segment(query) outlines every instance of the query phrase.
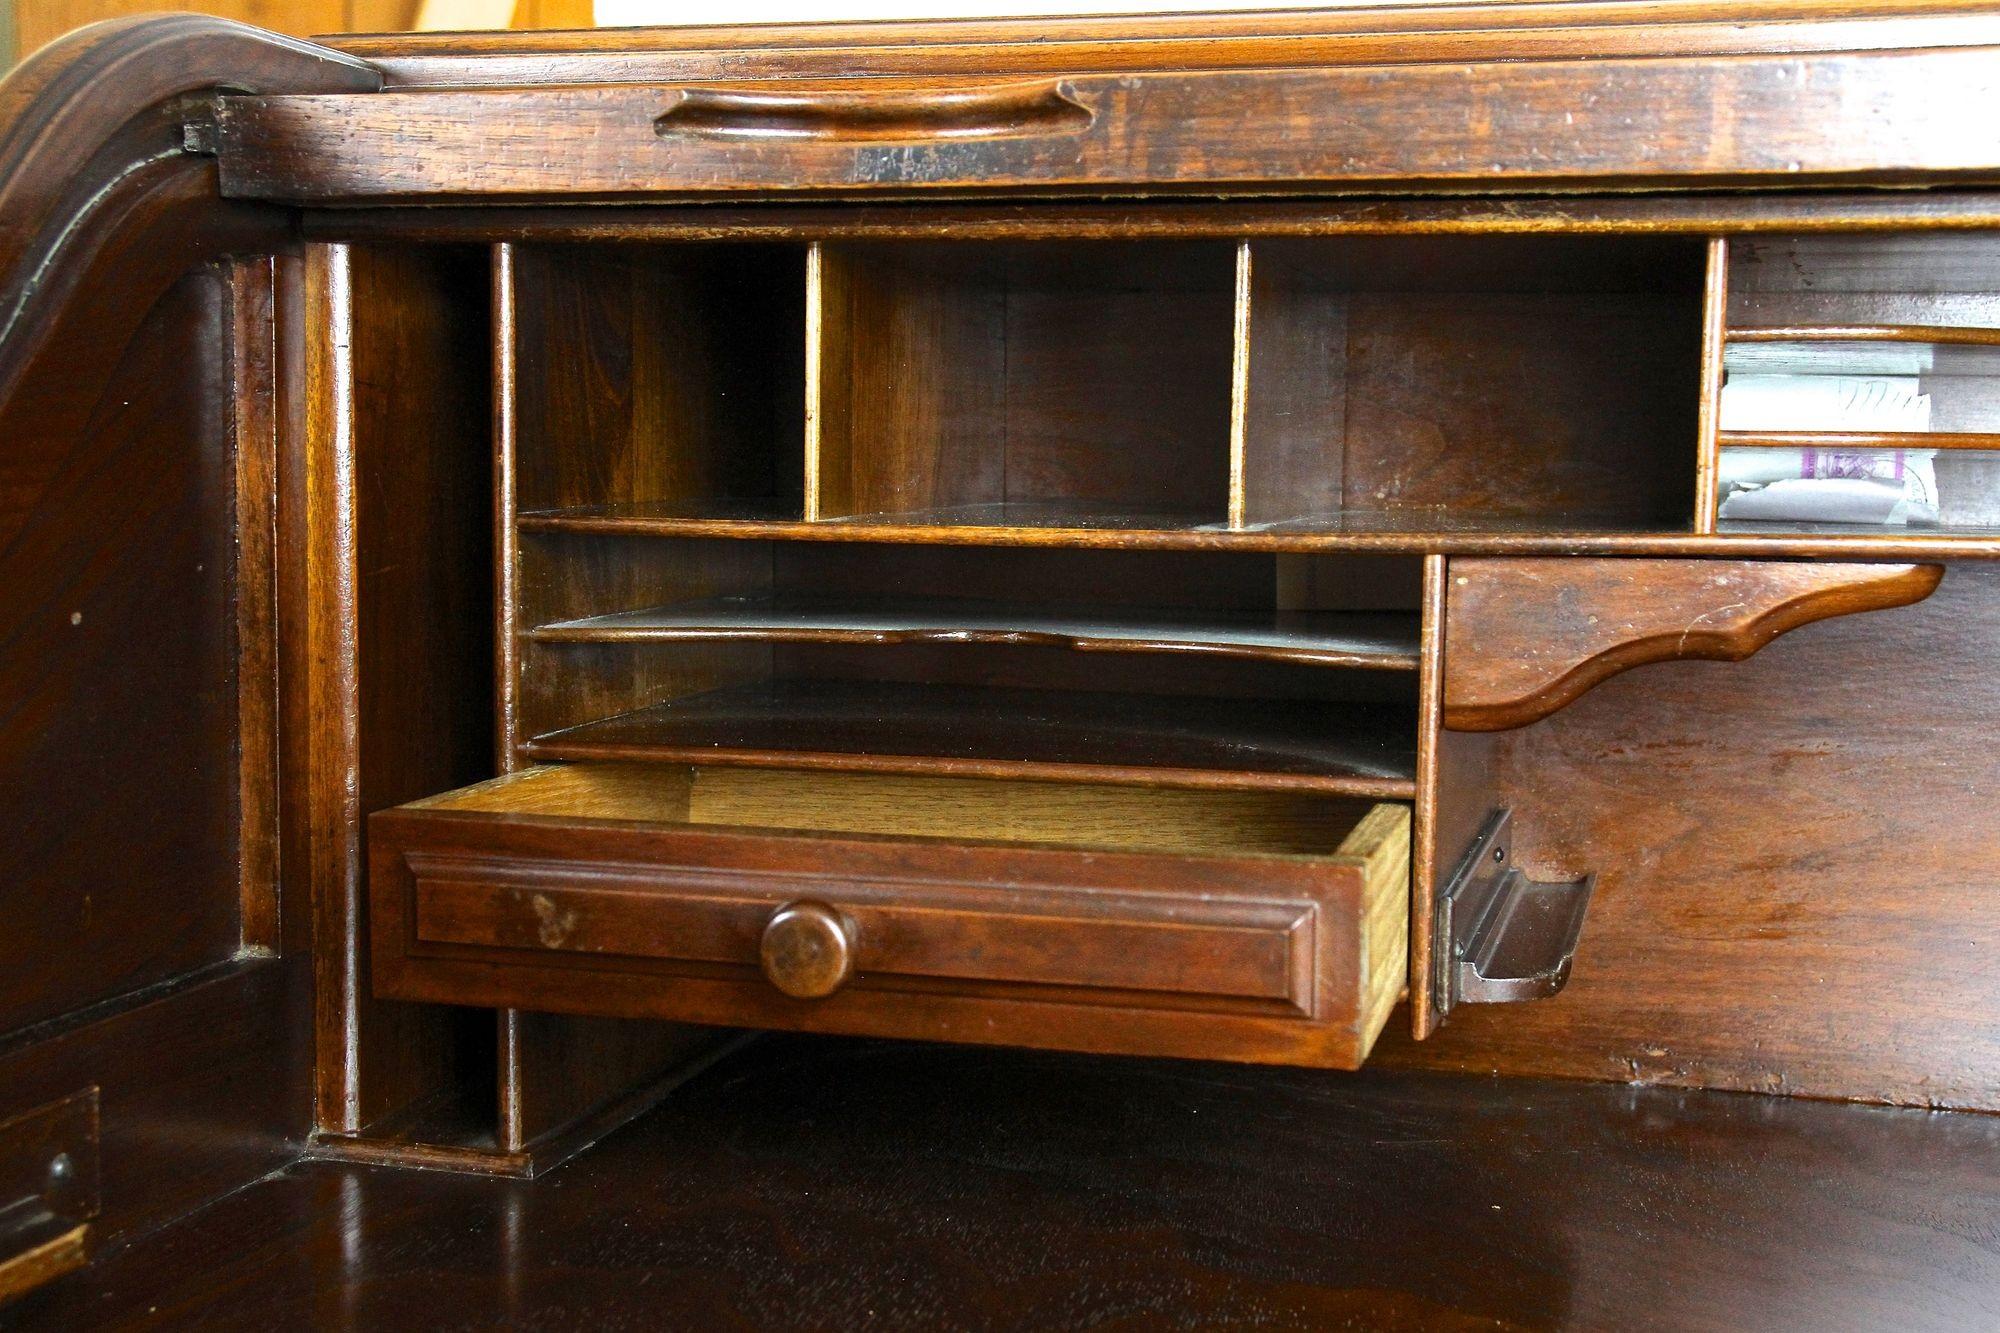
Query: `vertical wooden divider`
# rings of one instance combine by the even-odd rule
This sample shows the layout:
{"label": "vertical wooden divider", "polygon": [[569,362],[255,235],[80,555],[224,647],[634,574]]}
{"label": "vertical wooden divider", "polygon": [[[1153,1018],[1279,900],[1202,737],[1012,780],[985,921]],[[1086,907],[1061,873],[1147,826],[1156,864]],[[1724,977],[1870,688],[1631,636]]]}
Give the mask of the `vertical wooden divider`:
{"label": "vertical wooden divider", "polygon": [[803,495],[803,519],[809,523],[822,519],[822,450],[825,420],[825,314],[827,295],[826,251],[824,242],[812,241],[807,253],[805,324],[805,433]]}
{"label": "vertical wooden divider", "polygon": [[[491,255],[493,412],[494,432],[494,494],[496,766],[502,774],[519,768],[519,669],[516,615],[519,579],[516,456],[518,417],[516,397],[517,358],[514,247],[505,242],[493,245]],[[516,1010],[497,1011],[497,1144],[503,1152],[520,1152],[525,1145],[520,1090],[520,1016]]]}
{"label": "vertical wooden divider", "polygon": [[483,685],[489,625],[440,614],[439,607],[466,607],[490,556],[488,530],[444,518],[488,490],[487,397],[463,369],[487,345],[487,310],[466,300],[472,270],[462,250],[405,251],[318,244],[306,247],[299,327],[303,397],[303,532],[285,558],[303,560],[304,662],[286,670],[305,696],[304,793],[315,984],[315,1154],[381,1161],[427,1161],[461,1151],[468,1133],[461,1109],[490,1084],[491,1032],[462,1009],[376,999],[370,981],[365,846],[367,812],[461,784],[489,767],[492,742]]}
{"label": "vertical wooden divider", "polygon": [[362,1129],[358,1057],[361,972],[359,799],[359,704],[355,654],[354,436],[350,252],[345,245],[314,245],[306,250],[304,290],[306,353],[306,556],[307,656],[309,664],[308,835],[313,904],[315,979],[315,1122],[322,1132],[354,1134]]}
{"label": "vertical wooden divider", "polygon": [[[491,1171],[528,1176],[550,1168],[654,1104],[672,1088],[745,1039],[740,1034],[667,1023],[550,1014],[504,1009],[496,1011],[495,1124]],[[502,774],[520,769],[520,541],[517,482],[520,441],[519,296],[515,246],[499,242],[491,251],[493,412],[494,650],[497,767]],[[814,505],[812,364],[808,362],[806,517]],[[814,354],[814,308],[808,305],[808,356]],[[808,273],[817,267],[817,246]]]}
{"label": "vertical wooden divider", "polygon": [[267,255],[235,261],[229,268],[232,315],[230,333],[233,399],[234,501],[238,547],[235,576],[237,595],[236,630],[241,944],[245,952],[274,957],[282,951],[279,882],[279,720],[277,572],[278,439],[277,278],[275,258]]}
{"label": "vertical wooden divider", "polygon": [[1719,502],[1719,443],[1720,395],[1724,377],[1724,359],[1728,319],[1729,245],[1727,238],[1715,237],[1708,244],[1704,295],[1700,398],[1698,421],[1694,525],[1696,534],[1716,533]]}
{"label": "vertical wooden divider", "polygon": [[1413,810],[1409,942],[1409,997],[1413,1037],[1422,1041],[1435,1028],[1435,1002],[1432,994],[1433,950],[1440,946],[1433,938],[1438,869],[1436,813],[1439,775],[1438,755],[1441,726],[1448,562],[1443,555],[1431,554],[1424,558],[1420,614],[1416,776],[1416,799]]}
{"label": "vertical wooden divider", "polygon": [[492,355],[494,446],[494,493],[496,765],[501,774],[515,771],[516,755],[520,741],[518,631],[515,612],[519,602],[519,547],[516,457],[518,418],[516,395],[517,359],[514,246],[500,242],[492,247]]}
{"label": "vertical wooden divider", "polygon": [[1228,527],[1238,531],[1246,525],[1247,430],[1249,411],[1253,267],[1254,259],[1251,241],[1240,241],[1236,253],[1234,287],[1227,516]]}

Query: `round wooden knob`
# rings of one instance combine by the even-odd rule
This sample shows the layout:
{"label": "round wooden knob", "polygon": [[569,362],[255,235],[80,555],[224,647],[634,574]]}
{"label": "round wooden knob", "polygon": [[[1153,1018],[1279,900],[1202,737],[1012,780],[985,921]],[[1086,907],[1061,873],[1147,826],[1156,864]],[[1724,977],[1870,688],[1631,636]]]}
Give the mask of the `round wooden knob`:
{"label": "round wooden knob", "polygon": [[768,922],[761,939],[760,956],[765,977],[783,993],[798,998],[811,999],[829,996],[848,980],[853,968],[853,934],[851,924],[838,910],[817,901],[799,901],[780,908]]}

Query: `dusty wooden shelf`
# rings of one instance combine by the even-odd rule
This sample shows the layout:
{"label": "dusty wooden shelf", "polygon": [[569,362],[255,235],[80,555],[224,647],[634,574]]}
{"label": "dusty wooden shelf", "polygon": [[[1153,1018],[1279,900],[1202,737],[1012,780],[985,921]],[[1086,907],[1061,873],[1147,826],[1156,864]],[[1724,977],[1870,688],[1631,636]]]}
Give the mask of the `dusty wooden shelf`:
{"label": "dusty wooden shelf", "polygon": [[926,642],[1053,646],[1081,651],[1213,654],[1362,669],[1415,670],[1418,660],[1418,629],[1414,613],[1226,611],[1114,608],[1069,608],[945,598],[885,598],[851,599],[721,597],[555,623],[532,629],[529,638],[552,643],[655,643],[721,640],[855,644],[892,644]]}
{"label": "dusty wooden shelf", "polygon": [[789,681],[717,690],[537,737],[520,747],[528,757],[547,760],[627,759],[1028,778],[1080,777],[1186,787],[1296,789],[1409,800],[1415,792],[1415,722],[1408,709],[1385,705],[838,681]]}
{"label": "dusty wooden shelf", "polygon": [[[993,509],[990,524],[936,521],[939,511],[804,521],[783,502],[719,501],[689,503],[608,505],[520,513],[517,526],[525,533],[562,533],[638,537],[895,543],[899,544],[1130,548],[1168,550],[1374,549],[1413,552],[1472,549],[1499,544],[1567,553],[1584,544],[1673,544],[1695,536],[1687,514],[1641,522],[1624,515],[1566,514],[1558,521],[1544,514],[1458,513],[1427,509],[1356,509],[1255,522],[1236,529],[1192,515],[1125,514],[1119,522],[1086,522],[1068,507]],[[949,511],[964,520],[971,510]]]}

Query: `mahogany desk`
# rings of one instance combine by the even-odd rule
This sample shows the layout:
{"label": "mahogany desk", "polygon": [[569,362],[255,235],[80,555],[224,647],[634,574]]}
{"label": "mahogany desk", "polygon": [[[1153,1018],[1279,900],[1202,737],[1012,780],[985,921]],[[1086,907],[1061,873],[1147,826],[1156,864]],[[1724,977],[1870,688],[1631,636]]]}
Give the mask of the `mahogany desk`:
{"label": "mahogany desk", "polygon": [[[0,1290],[23,1319],[252,1321],[259,1295],[309,1321],[430,1324],[465,1309],[544,1324],[628,1315],[632,1274],[758,1268],[763,1286],[690,1295],[676,1318],[853,1327],[901,1255],[944,1293],[883,1322],[1042,1325],[1137,1320],[1603,1325],[1813,1289],[1760,1322],[1903,1309],[1939,1324],[1994,1314],[1992,1112],[2000,1107],[2000,569],[2000,5],[1537,1],[1182,18],[364,37],[319,47],[192,15],[99,24],[47,49],[0,84]],[[549,1245],[613,1250],[600,1211],[546,1202],[712,1177],[731,1153],[744,1217],[784,1207],[852,1285],[793,1287],[756,1245],[690,1258],[686,1214],[644,1209],[630,1260],[592,1259],[609,1303],[566,1306]],[[912,1238],[927,1218],[985,1207],[1006,1264],[1070,1246],[1078,1269],[995,1305]],[[1634,1275],[1631,1240],[1681,1179],[1730,1222],[1676,1262],[1754,1267],[1664,1298]],[[1120,1222],[984,1175],[1009,1153],[1123,1197],[1189,1173]],[[1303,1206],[1312,1181],[1388,1231],[1373,1267],[1347,1222],[1207,1224],[1204,1208]],[[1828,1185],[1773,1210],[1767,1152]],[[443,1240],[460,1206],[501,1210],[471,1251]],[[1168,1114],[1241,1120],[1229,1152]],[[1742,411],[1766,388],[1835,408]],[[1895,508],[1841,522],[1795,496]],[[1130,1224],[1183,1247],[1148,1270]],[[1108,1152],[1154,1166],[1100,1179],[1083,1165]]]}

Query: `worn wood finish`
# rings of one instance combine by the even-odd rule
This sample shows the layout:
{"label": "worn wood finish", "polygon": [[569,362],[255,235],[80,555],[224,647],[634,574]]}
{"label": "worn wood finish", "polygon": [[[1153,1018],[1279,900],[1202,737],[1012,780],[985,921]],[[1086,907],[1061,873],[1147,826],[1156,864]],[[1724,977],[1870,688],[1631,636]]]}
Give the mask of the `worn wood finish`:
{"label": "worn wood finish", "polygon": [[720,1065],[661,1110],[548,1181],[526,1184],[311,1165],[284,1173],[10,1312],[20,1329],[307,1326],[332,1319],[381,1330],[426,1329],[450,1320],[484,1327],[1029,1328],[1178,1323],[1209,1327],[1826,1329],[1983,1327],[1994,1319],[2000,1255],[1978,1221],[2000,1208],[1992,1118],[1695,1092],[1483,1077],[1248,1069],[774,1036]]}
{"label": "worn wood finish", "polygon": [[337,39],[341,48],[366,57],[396,86],[519,85],[801,77],[832,72],[855,75],[1033,74],[1058,64],[1070,69],[1249,68],[1324,62],[1375,65],[1471,60],[1874,50],[1991,43],[1991,0],[1724,0],[1598,0],[1594,3],[1383,5],[1324,10],[1085,17],[916,21],[658,29],[528,35],[446,33]]}
{"label": "worn wood finish", "polygon": [[1664,561],[1467,560],[1451,562],[1442,713],[1446,727],[1466,731],[1503,731],[1545,718],[1615,674],[1648,663],[1694,658],[1740,662],[1792,628],[1833,617],[1908,605],[1931,595],[1944,574],[1943,566]]}
{"label": "worn wood finish", "polygon": [[241,940],[244,949],[275,955],[281,949],[279,788],[280,782],[277,593],[277,528],[279,417],[276,262],[269,256],[234,263],[228,271],[230,299],[230,375],[233,388],[233,524],[237,542],[235,574],[239,861]]}
{"label": "worn wood finish", "polygon": [[672,501],[790,500],[795,517],[802,486],[804,253],[798,246],[517,247],[510,254],[515,365],[516,505],[524,513],[608,504]]}
{"label": "worn wood finish", "polygon": [[[321,202],[529,199],[563,193],[610,196],[980,190],[1275,189],[1580,186],[1907,183],[1918,178],[1990,183],[2000,172],[2000,139],[1986,132],[1983,110],[1993,93],[1991,52],[1973,48],[1863,54],[1554,61],[1399,67],[1394,78],[1347,67],[1098,74],[1054,67],[1054,77],[1016,83],[870,81],[870,99],[896,98],[912,128],[883,140],[844,122],[853,91],[838,85],[726,86],[745,128],[735,134],[677,131],[674,116],[684,98],[714,99],[722,90],[624,86],[223,99],[219,122],[225,192],[235,196]],[[963,141],[956,118],[967,99],[994,104],[997,122],[985,136]],[[1416,117],[1438,128],[1419,138],[1401,132]],[[824,133],[789,129],[801,116],[821,123]],[[1062,103],[1075,113],[1024,112]]]}
{"label": "worn wood finish", "polygon": [[1645,530],[1527,516],[1476,514],[1461,518],[1431,510],[1358,510],[1238,532],[1219,525],[1172,526],[1181,516],[1099,516],[1071,508],[1025,515],[997,507],[981,512],[901,516],[894,520],[804,523],[761,515],[727,518],[662,505],[522,516],[523,532],[621,536],[1056,548],[1091,550],[1397,555],[1801,558],[1919,560],[2000,558],[2000,530],[1960,530],[1948,535],[1915,529],[1856,530],[1851,524],[1774,530],[1767,525],[1721,527],[1713,537],[1667,527]]}
{"label": "worn wood finish", "polygon": [[1247,522],[1394,526],[1400,513],[1438,525],[1529,518],[1549,524],[1666,530],[1687,527],[1692,504],[1686,444],[1697,428],[1693,408],[1701,321],[1699,252],[1685,244],[1585,238],[1483,238],[1443,244],[1419,237],[1253,243],[1247,418],[1244,433]]}
{"label": "worn wood finish", "polygon": [[[8,397],[68,302],[91,289],[80,284],[106,237],[105,223],[126,226],[125,243],[145,233],[130,214],[135,202],[174,183],[197,182],[210,216],[216,213],[210,165],[179,153],[179,99],[227,84],[244,91],[368,91],[381,86],[378,72],[354,57],[224,20],[190,15],[155,15],[95,24],[41,50],[0,82],[0,401]],[[183,272],[193,256],[175,259]]]}
{"label": "worn wood finish", "polygon": [[[1220,247],[1159,246],[821,247],[819,272],[815,422],[815,519],[926,513],[941,523],[957,522],[964,507],[1050,504],[1085,514],[1181,512],[1217,520],[1226,514],[1230,388],[1230,252]],[[1125,336],[1135,326],[1152,330],[1141,345]]]}
{"label": "worn wood finish", "polygon": [[1049,199],[1027,209],[1011,202],[939,201],[914,210],[893,202],[797,203],[718,202],[696,210],[673,205],[579,201],[557,205],[493,205],[423,208],[361,207],[308,211],[300,222],[307,237],[326,240],[386,239],[466,242],[726,240],[792,241],[941,239],[1027,241],[1167,237],[1240,241],[1244,238],[1362,235],[1651,235],[1711,240],[1716,234],[1774,236],[1837,232],[1870,235],[1903,232],[1932,236],[2000,223],[2000,196],[1981,188],[1916,192],[1852,191],[1700,194],[1588,194],[1508,197],[1452,196],[1184,199]]}
{"label": "worn wood finish", "polygon": [[1915,606],[1835,620],[1789,636],[1725,671],[1700,663],[1668,663],[1615,678],[1543,722],[1511,732],[1447,737],[1485,747],[1493,804],[1514,806],[1517,863],[1548,879],[1595,871],[1599,882],[1570,985],[1560,997],[1530,1005],[1462,1009],[1422,1048],[1383,1040],[1397,1062],[1945,1106],[2000,1106],[1988,977],[1974,961],[1997,947],[1985,909],[2000,871],[1994,821],[1984,816],[1996,781],[1989,738],[2000,720],[1990,665],[2000,639],[1995,576],[1985,565],[1954,566],[1935,595]]}
{"label": "worn wood finish", "polygon": [[1411,868],[1409,997],[1413,1037],[1422,1041],[1434,1027],[1433,970],[1435,903],[1448,871],[1441,874],[1439,864],[1442,721],[1446,636],[1445,632],[1447,563],[1443,557],[1431,556],[1423,562],[1419,617],[1419,689],[1417,705]]}
{"label": "worn wood finish", "polygon": [[68,378],[81,399],[57,414],[40,410],[69,367],[40,366],[41,384],[0,406],[10,503],[0,514],[0,762],[0,809],[7,811],[0,965],[0,1030],[14,1030],[232,958],[242,938],[236,687],[228,282],[220,269],[202,268],[170,287],[123,349],[102,349]]}
{"label": "worn wood finish", "polygon": [[316,748],[313,840],[319,949],[319,1124],[324,1131],[351,1136],[407,1115],[412,1106],[450,1089],[480,1053],[467,1016],[375,1001],[365,985],[361,818],[366,812],[490,772],[491,696],[481,685],[490,662],[490,537],[485,523],[463,521],[485,511],[491,486],[488,408],[484,386],[451,368],[483,361],[488,342],[484,301],[487,285],[482,255],[315,248],[309,253],[306,320],[316,337],[308,352],[309,584]]}
{"label": "worn wood finish", "polygon": [[1804,325],[1926,325],[1982,329],[2000,325],[2000,244],[1990,232],[1969,231],[1919,240],[1908,236],[1781,235],[1740,240],[1731,253],[1729,319],[1732,328]]}
{"label": "worn wood finish", "polygon": [[1285,269],[1279,256],[1245,241],[1240,254],[1236,400],[1239,485],[1229,521],[1235,529],[1311,513],[1335,513],[1344,507],[1349,305],[1344,295],[1314,292]]}
{"label": "worn wood finish", "polygon": [[[999,801],[1010,839],[1036,832],[1046,847],[954,837],[921,842],[818,833],[776,836],[755,826],[799,820],[798,802],[783,798],[759,809],[739,790],[728,808],[750,819],[750,831],[680,821],[579,820],[557,801],[524,817],[521,788],[540,783],[540,769],[501,780],[505,813],[482,810],[476,794],[384,814],[372,820],[375,984],[385,995],[723,1023],[1349,1066],[1363,1058],[1403,986],[1409,838],[1406,809],[1334,805],[1317,818],[1296,804],[1282,805],[1322,850],[1271,856],[1208,815],[1205,853],[1084,850],[1071,845],[1058,812],[1035,823]],[[1197,817],[1220,806],[1208,797],[1178,802]],[[810,805],[838,803],[834,778]],[[944,787],[931,798],[950,803],[966,790]],[[968,820],[984,804],[973,785]]]}

